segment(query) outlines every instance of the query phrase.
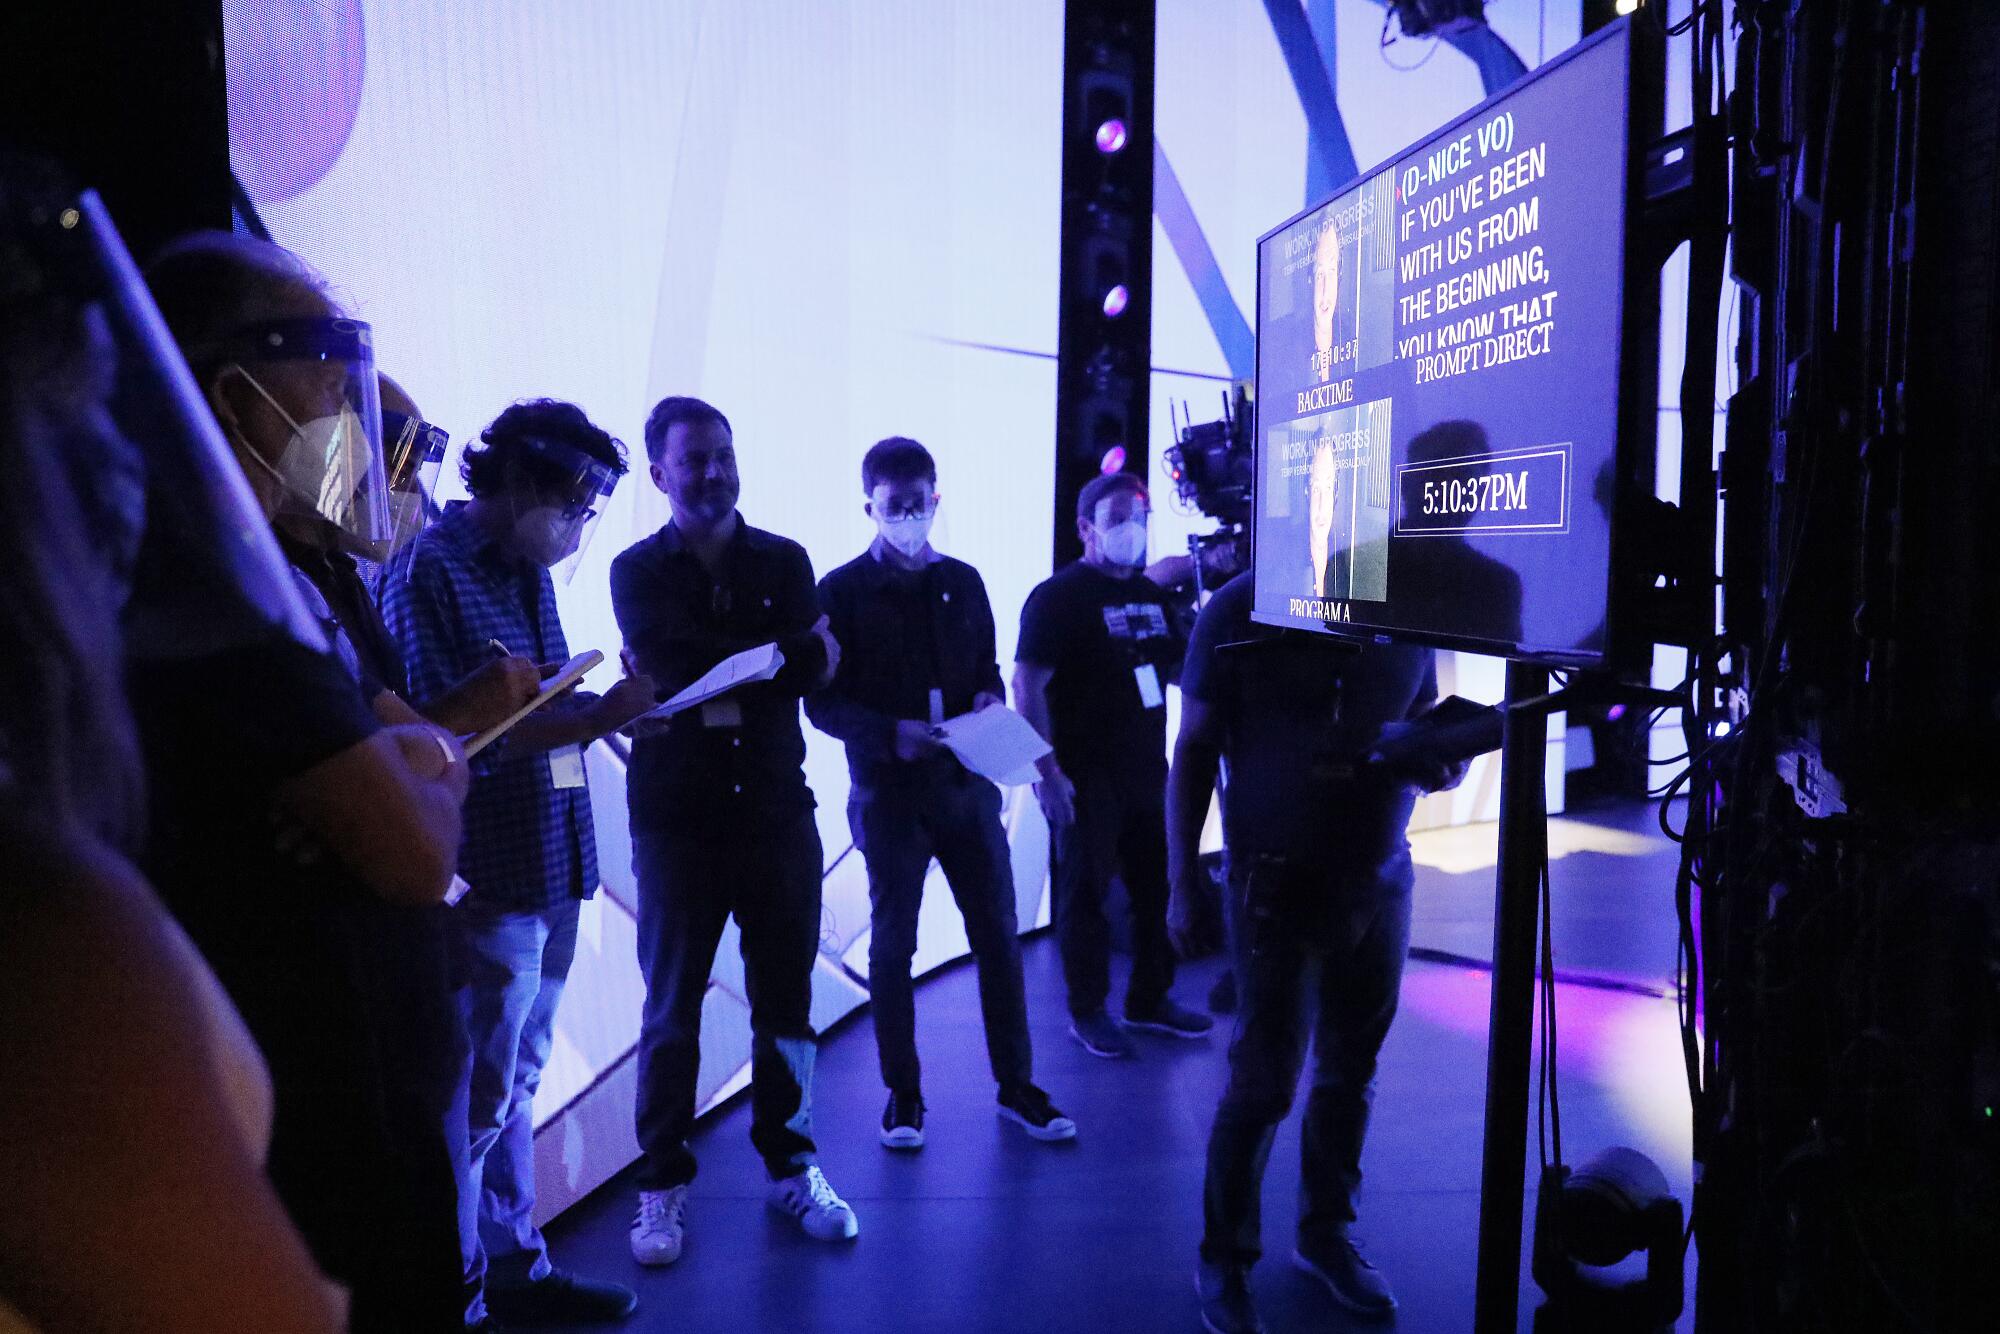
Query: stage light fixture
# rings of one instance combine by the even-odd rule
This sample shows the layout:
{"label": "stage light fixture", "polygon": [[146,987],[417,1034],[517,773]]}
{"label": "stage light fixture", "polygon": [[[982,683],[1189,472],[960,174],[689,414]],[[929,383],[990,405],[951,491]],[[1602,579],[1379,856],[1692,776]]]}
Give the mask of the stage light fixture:
{"label": "stage light fixture", "polygon": [[1129,302],[1129,291],[1123,283],[1112,286],[1105,294],[1102,301],[1103,312],[1107,318],[1116,318],[1123,314]]}
{"label": "stage light fixture", "polygon": [[[1544,1168],[1535,1214],[1533,1276],[1548,1298],[1549,1328],[1566,1319],[1578,1328],[1653,1329],[1676,1318],[1684,1305],[1683,1211],[1660,1168],[1648,1156],[1627,1147],[1608,1148],[1575,1169],[1556,1163]],[[1598,1272],[1642,1251],[1646,1256],[1645,1276],[1619,1282]]]}
{"label": "stage light fixture", "polygon": [[1615,12],[1620,15],[1629,15],[1637,12],[1640,7],[1640,0],[1616,0],[1615,7]]}
{"label": "stage light fixture", "polygon": [[1486,25],[1484,10],[1486,0],[1388,0],[1388,7],[1396,18],[1401,35],[1406,37],[1441,36],[1464,33]]}
{"label": "stage light fixture", "polygon": [[1124,148],[1128,140],[1127,126],[1121,119],[1113,117],[1105,120],[1098,126],[1095,135],[1095,143],[1098,150],[1108,156],[1116,154]]}

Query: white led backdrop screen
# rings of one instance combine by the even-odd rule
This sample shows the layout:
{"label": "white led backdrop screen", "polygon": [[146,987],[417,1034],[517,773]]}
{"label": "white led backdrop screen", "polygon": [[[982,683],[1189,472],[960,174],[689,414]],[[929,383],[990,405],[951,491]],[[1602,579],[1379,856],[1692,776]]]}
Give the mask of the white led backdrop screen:
{"label": "white led backdrop screen", "polygon": [[[1023,597],[1049,570],[1062,44],[1061,0],[684,0],[225,0],[232,164],[250,206],[275,238],[323,269],[355,314],[375,324],[379,362],[455,440],[444,496],[456,495],[456,449],[515,398],[569,398],[629,445],[640,465],[617,490],[574,582],[557,592],[571,645],[617,651],[605,575],[616,552],[667,521],[668,505],[645,477],[641,428],[648,407],[667,393],[705,397],[734,421],[747,520],[802,541],[822,574],[864,548],[873,530],[861,510],[859,462],[868,444],[891,433],[917,437],[938,456],[944,500],[935,541],[983,571],[1009,663]],[[607,891],[590,907],[536,1115],[555,1132],[543,1141],[544,1206],[553,1210],[622,1164],[631,1147],[628,1057],[640,1006],[621,768],[600,747],[589,767]],[[846,857],[828,875],[815,1022],[827,1023],[865,999],[867,893],[859,857]],[[728,1091],[748,1056],[748,1022],[732,934],[718,960],[705,1028],[703,1095]],[[846,766],[838,745],[810,730],[808,767],[830,863],[848,847]],[[1042,913],[1046,837],[1022,792],[1010,800],[1024,928]],[[947,895],[929,894],[918,968],[961,954],[965,939]]]}

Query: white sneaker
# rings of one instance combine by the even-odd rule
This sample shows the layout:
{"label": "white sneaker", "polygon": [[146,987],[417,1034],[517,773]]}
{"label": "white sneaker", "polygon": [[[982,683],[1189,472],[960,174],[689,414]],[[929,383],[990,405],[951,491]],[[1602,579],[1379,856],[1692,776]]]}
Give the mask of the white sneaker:
{"label": "white sneaker", "polygon": [[669,1266],[679,1258],[683,1249],[686,1205],[689,1186],[684,1184],[664,1191],[640,1191],[638,1211],[630,1231],[630,1247],[634,1259],[642,1265]]}
{"label": "white sneaker", "polygon": [[858,1221],[852,1209],[837,1196],[817,1165],[811,1165],[798,1174],[774,1183],[770,1199],[772,1207],[794,1218],[808,1235],[823,1241],[848,1240],[858,1236]]}

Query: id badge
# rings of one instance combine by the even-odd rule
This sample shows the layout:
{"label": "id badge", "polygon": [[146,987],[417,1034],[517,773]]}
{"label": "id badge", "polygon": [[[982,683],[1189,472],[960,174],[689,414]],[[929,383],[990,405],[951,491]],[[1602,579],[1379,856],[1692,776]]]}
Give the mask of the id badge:
{"label": "id badge", "polygon": [[701,717],[704,728],[733,728],[742,726],[742,715],[740,705],[736,700],[720,699],[704,704],[701,709]]}
{"label": "id badge", "polygon": [[1155,666],[1149,662],[1135,667],[1134,674],[1143,708],[1150,710],[1163,706],[1164,698]]}
{"label": "id badge", "polygon": [[582,788],[586,786],[584,764],[580,747],[572,745],[549,752],[548,757],[551,781],[557,790]]}

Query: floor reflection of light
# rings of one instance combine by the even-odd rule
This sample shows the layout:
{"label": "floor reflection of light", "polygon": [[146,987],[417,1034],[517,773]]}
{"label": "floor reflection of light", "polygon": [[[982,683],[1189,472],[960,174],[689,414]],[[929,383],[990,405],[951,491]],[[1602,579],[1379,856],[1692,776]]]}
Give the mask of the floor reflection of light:
{"label": "floor reflection of light", "polygon": [[[1415,863],[1453,875],[1493,868],[1497,863],[1498,824],[1491,822],[1418,831],[1409,836]],[[1656,834],[1631,832],[1570,819],[1552,818],[1548,821],[1549,855],[1553,861],[1581,851],[1615,856],[1636,857],[1660,852],[1661,841]]]}
{"label": "floor reflection of light", "polygon": [[[1585,1080],[1603,1091],[1625,1126],[1621,1141],[1655,1158],[1680,1189],[1690,1180],[1691,1116],[1673,1001],[1559,982],[1557,989],[1559,1073],[1565,1080]],[[1459,1034],[1483,1038],[1488,1029],[1492,974],[1480,969],[1414,965],[1405,973],[1403,1010]],[[1535,1031],[1540,1032],[1538,993]]]}

